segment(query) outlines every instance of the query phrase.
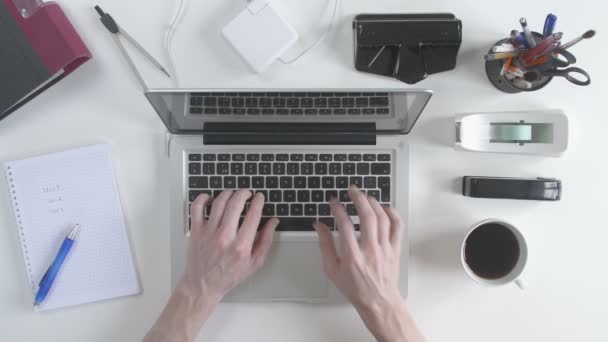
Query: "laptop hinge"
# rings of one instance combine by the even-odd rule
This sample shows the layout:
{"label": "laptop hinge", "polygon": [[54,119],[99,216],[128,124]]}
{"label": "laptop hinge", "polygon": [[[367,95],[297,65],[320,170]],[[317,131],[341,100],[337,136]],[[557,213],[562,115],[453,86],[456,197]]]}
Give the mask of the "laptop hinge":
{"label": "laptop hinge", "polygon": [[376,145],[376,128],[375,123],[223,123],[206,123],[203,133],[203,140],[205,145]]}

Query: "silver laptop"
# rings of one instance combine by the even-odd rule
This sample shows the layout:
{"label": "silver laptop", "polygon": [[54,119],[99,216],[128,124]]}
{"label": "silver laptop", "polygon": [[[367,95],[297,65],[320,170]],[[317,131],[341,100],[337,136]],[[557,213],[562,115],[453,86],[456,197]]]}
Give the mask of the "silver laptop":
{"label": "silver laptop", "polygon": [[[248,89],[210,90],[148,90],[146,96],[171,134],[168,143],[170,202],[171,273],[173,287],[184,270],[189,231],[189,205],[201,192],[216,196],[225,189],[245,188],[264,194],[267,201],[263,212],[264,220],[277,215],[281,220],[272,250],[263,269],[229,295],[228,301],[288,301],[325,302],[340,301],[340,297],[324,275],[317,236],[311,225],[317,219],[336,229],[327,202],[334,196],[344,202],[358,230],[356,211],[345,190],[353,183],[384,204],[394,206],[406,217],[408,205],[408,147],[403,135],[408,134],[432,96],[431,91],[394,89],[324,89],[272,90]],[[405,295],[407,289],[407,241],[404,241],[401,284]]]}

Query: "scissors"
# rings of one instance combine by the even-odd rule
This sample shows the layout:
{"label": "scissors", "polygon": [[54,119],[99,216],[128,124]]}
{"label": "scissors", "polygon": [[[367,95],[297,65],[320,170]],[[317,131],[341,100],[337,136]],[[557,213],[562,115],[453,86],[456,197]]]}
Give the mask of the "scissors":
{"label": "scissors", "polygon": [[[590,76],[587,72],[580,68],[576,67],[567,67],[577,62],[576,61],[576,57],[571,53],[561,48],[557,48],[547,55],[548,59],[547,62],[537,66],[524,74],[524,80],[531,82],[538,81],[545,77],[563,77],[567,80],[576,85],[583,86],[587,86],[591,83]],[[561,55],[564,59],[560,59]]]}

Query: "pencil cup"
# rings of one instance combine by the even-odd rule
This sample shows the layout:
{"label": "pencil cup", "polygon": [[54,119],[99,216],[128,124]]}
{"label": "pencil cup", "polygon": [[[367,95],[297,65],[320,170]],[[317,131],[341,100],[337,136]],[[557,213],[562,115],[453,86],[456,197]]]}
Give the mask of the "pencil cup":
{"label": "pencil cup", "polygon": [[[486,61],[485,66],[486,74],[490,82],[498,89],[504,92],[513,94],[528,91],[536,91],[546,86],[553,78],[549,76],[544,76],[540,79],[531,83],[531,87],[527,87],[522,84],[518,84],[517,81],[513,81],[505,76],[507,74],[501,74],[504,64],[506,60],[500,60]],[[543,40],[542,34],[536,32],[532,32],[536,41],[539,42]],[[494,44],[493,47],[502,45],[511,41],[510,39],[503,39]],[[492,47],[489,52],[493,54]]]}

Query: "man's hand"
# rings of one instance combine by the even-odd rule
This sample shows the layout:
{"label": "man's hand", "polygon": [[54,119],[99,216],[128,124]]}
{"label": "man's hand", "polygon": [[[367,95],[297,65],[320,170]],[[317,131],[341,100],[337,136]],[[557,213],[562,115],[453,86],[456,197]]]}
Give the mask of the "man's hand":
{"label": "man's hand", "polygon": [[[214,201],[209,195],[201,195],[191,205],[191,235],[188,251],[186,271],[181,282],[195,295],[204,295],[208,297],[220,299],[235,287],[259,269],[264,263],[273,240],[274,232],[279,222],[276,218],[267,221],[260,235],[256,239],[256,234],[260,223],[264,201],[263,194],[256,194],[251,202],[249,209],[239,230],[239,220],[246,203],[253,196],[249,190],[241,190],[233,191],[229,190],[223,192]],[[213,202],[208,221],[203,219],[203,209]]]}
{"label": "man's hand", "polygon": [[348,191],[360,217],[360,241],[358,241],[353,224],[344,207],[335,199],[331,201],[331,208],[336,221],[339,233],[339,252],[335,245],[332,233],[327,226],[321,223],[316,223],[315,228],[319,236],[325,272],[343,294],[351,301],[374,336],[380,341],[422,341],[423,337],[418,331],[413,320],[409,314],[399,290],[399,281],[401,242],[404,230],[404,225],[401,218],[395,209],[382,207],[375,198],[367,196],[353,187]]}
{"label": "man's hand", "polygon": [[[191,204],[191,227],[186,270],[164,310],[156,323],[144,338],[144,342],[179,342],[194,341],[201,327],[224,296],[231,290],[259,269],[263,265],[272,243],[275,230],[279,222],[277,217],[267,221],[261,233],[256,237],[261,218],[264,201],[263,195],[257,193],[251,202],[243,223],[239,226],[239,220],[247,202],[252,196],[250,191],[241,189],[236,191],[224,191],[214,200],[208,195],[201,195]],[[204,208],[212,204],[209,220],[205,220],[203,214]]]}

